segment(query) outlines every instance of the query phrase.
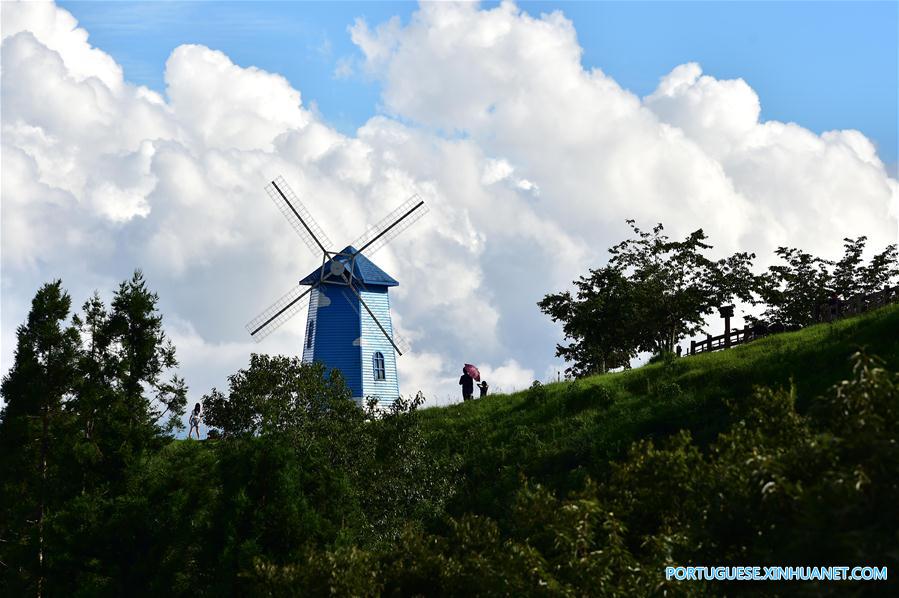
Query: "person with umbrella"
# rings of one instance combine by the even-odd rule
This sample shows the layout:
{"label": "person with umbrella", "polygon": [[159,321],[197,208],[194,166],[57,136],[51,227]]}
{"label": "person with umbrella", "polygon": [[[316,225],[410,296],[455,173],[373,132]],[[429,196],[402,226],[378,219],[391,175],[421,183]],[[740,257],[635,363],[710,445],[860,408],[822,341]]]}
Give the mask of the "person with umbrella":
{"label": "person with umbrella", "polygon": [[459,383],[462,387],[463,402],[471,399],[473,394],[474,380],[480,380],[480,375],[478,370],[473,364],[465,364],[462,370],[462,376],[460,376]]}

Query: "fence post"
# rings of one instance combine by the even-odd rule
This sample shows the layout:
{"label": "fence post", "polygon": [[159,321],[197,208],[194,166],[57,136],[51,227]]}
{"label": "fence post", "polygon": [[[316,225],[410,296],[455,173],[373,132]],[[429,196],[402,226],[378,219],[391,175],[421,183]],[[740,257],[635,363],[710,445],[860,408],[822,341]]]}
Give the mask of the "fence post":
{"label": "fence post", "polygon": [[695,355],[696,351],[696,342],[695,340],[691,340],[691,344],[690,353],[691,355]]}
{"label": "fence post", "polygon": [[734,314],[735,305],[726,305],[719,307],[719,313],[725,321],[724,345],[725,349],[731,347],[730,334],[730,319]]}
{"label": "fence post", "polygon": [[710,352],[713,350],[712,345],[712,336],[711,334],[707,334],[707,341],[706,339],[707,347],[707,351]]}

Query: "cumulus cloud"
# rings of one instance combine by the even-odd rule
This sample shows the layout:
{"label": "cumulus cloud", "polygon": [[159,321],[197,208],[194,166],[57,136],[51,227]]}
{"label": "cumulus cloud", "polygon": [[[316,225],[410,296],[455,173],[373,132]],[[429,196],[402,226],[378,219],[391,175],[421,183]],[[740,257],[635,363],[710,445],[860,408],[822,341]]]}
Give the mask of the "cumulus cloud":
{"label": "cumulus cloud", "polygon": [[121,68],[109,55],[87,43],[88,35],[87,31],[78,27],[76,19],[66,11],[60,10],[51,2],[34,2],[25,7],[9,5],[3,8],[3,38],[10,37],[24,31],[30,32],[58,55],[64,62],[71,77],[77,81],[82,82],[96,77],[108,88],[118,91],[123,83],[123,73]]}
{"label": "cumulus cloud", "polygon": [[78,304],[95,288],[110,289],[140,266],[159,295],[193,395],[199,396],[245,363],[251,350],[299,354],[304,318],[295,318],[258,347],[249,343],[242,325],[316,265],[261,189],[267,180],[282,173],[338,246],[344,246],[414,192],[429,202],[431,213],[376,255],[377,263],[402,283],[390,292],[398,329],[415,342],[415,351],[398,362],[403,393],[424,390],[432,404],[458,399],[458,369],[465,361],[477,363],[494,389],[526,388],[539,372],[553,372],[559,329],[538,312],[535,302],[605,260],[604,249],[626,233],[625,218],[664,223],[678,236],[701,225],[722,250],[751,249],[767,255],[778,244],[791,244],[829,255],[838,250],[841,237],[866,233],[877,246],[896,240],[897,181],[888,177],[872,143],[857,131],[834,131],[818,135],[794,124],[759,120],[760,97],[743,81],[715,80],[694,63],[676,67],[647,98],[635,97],[598,69],[584,70],[574,25],[558,11],[535,19],[508,2],[486,11],[473,4],[424,3],[406,26],[397,19],[370,25],[359,19],[349,32],[361,54],[352,64],[381,82],[386,114],[372,118],[351,137],[338,132],[302,102],[301,92],[280,75],[238,65],[222,52],[194,44],[177,47],[165,63],[166,96],[127,82],[112,57],[94,47],[68,12],[50,4],[3,2],[2,91],[2,370],[10,365],[16,325],[25,317],[31,295],[42,282],[61,276]]}
{"label": "cumulus cloud", "polygon": [[[78,304],[95,288],[110,289],[134,267],[143,267],[152,287],[158,291],[188,379],[196,396],[225,380],[254,349],[295,354],[302,337],[302,318],[297,318],[258,348],[247,342],[242,324],[317,264],[318,256],[308,255],[262,190],[265,181],[282,172],[337,243],[347,243],[415,191],[424,196],[441,219],[422,222],[379,254],[378,261],[403,282],[394,305],[430,305],[446,314],[443,351],[469,335],[451,320],[476,322],[483,348],[501,350],[496,331],[497,312],[486,296],[473,297],[484,278],[476,256],[478,235],[465,209],[452,208],[447,192],[414,168],[415,145],[431,147],[433,141],[389,120],[374,120],[355,139],[339,134],[302,105],[301,96],[282,76],[236,65],[221,52],[195,45],[177,47],[166,63],[167,98],[115,78],[115,62],[87,42],[88,37],[65,10],[51,7],[62,27],[48,27],[47,5],[4,3],[3,10],[15,27],[3,28],[3,369],[10,363],[16,325],[27,311],[30,294],[44,281],[61,276]],[[433,310],[408,310],[406,320],[416,335],[430,336]],[[415,375],[427,392],[436,394],[435,384]],[[446,352],[439,353],[441,366],[448,365]]]}
{"label": "cumulus cloud", "polygon": [[269,150],[276,136],[289,130],[301,129],[312,120],[310,114],[301,107],[300,92],[293,89],[284,77],[262,71],[254,67],[242,68],[234,64],[222,53],[199,45],[182,45],[174,50],[166,64],[165,79],[171,108],[178,121],[189,131],[200,149],[210,148],[250,150],[254,149]]}
{"label": "cumulus cloud", "polygon": [[695,62],[677,66],[661,79],[656,90],[644,100],[645,105],[653,111],[662,121],[678,127],[691,138],[699,142],[705,152],[718,159],[727,155],[742,143],[758,123],[760,112],[759,96],[741,79],[733,80],[718,80],[709,76],[702,76],[701,66]]}
{"label": "cumulus cloud", "polygon": [[434,130],[464,132],[489,155],[504,158],[538,187],[546,201],[534,206],[538,216],[564,224],[565,229],[581,237],[617,238],[625,216],[648,222],[663,221],[677,234],[702,225],[723,249],[743,248],[766,252],[778,244],[797,243],[809,249],[831,254],[845,235],[868,234],[878,244],[896,239],[896,218],[889,211],[899,197],[896,181],[889,178],[871,143],[856,131],[838,131],[817,135],[792,123],[759,122],[760,99],[744,80],[719,80],[703,74],[698,63],[683,64],[661,79],[656,91],[642,99],[627,91],[598,69],[583,69],[574,25],[559,11],[533,18],[509,1],[487,11],[472,4],[426,3],[404,28],[394,23],[371,28],[359,20],[352,35],[367,59],[366,68],[384,84],[383,99],[388,110]]}
{"label": "cumulus cloud", "polygon": [[489,364],[482,365],[479,369],[482,380],[487,381],[490,387],[493,392],[512,392],[526,388],[535,380],[535,375],[532,369],[523,367],[514,359],[509,359],[499,366],[495,367]]}

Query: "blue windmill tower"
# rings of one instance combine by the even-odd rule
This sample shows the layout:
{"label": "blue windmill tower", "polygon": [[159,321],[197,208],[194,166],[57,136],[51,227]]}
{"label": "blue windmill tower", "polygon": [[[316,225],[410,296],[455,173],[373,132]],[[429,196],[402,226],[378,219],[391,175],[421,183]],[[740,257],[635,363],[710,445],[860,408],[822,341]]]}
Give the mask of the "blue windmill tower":
{"label": "blue windmill tower", "polygon": [[396,358],[408,349],[408,344],[392,331],[388,290],[400,284],[371,261],[369,257],[426,213],[428,208],[418,195],[414,195],[350,245],[338,252],[327,249],[333,245],[281,176],[266,185],[266,191],[311,251],[322,254],[322,263],[277,301],[246,325],[253,339],[259,341],[305,307],[309,305],[302,357],[304,362],[320,361],[329,369],[340,369],[355,400],[360,401],[367,397],[376,397],[382,406],[390,405],[399,395]]}

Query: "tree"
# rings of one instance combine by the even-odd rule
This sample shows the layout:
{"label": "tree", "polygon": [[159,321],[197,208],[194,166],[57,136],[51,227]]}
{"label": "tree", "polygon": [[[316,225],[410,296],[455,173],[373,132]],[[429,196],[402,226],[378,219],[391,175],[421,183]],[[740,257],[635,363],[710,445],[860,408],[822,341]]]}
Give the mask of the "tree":
{"label": "tree", "polygon": [[899,277],[899,256],[897,256],[897,244],[889,245],[881,252],[872,256],[869,264],[862,269],[861,282],[861,291],[869,294],[878,291],[891,284]]}
{"label": "tree", "polygon": [[761,317],[790,326],[806,326],[818,320],[820,306],[834,299],[846,301],[859,294],[869,294],[883,289],[899,276],[899,265],[896,244],[889,245],[880,253],[873,256],[866,266],[862,257],[867,239],[864,235],[854,239],[844,238],[844,256],[837,262],[826,260],[795,248],[779,247],[774,253],[787,263],[770,266],[767,273],[759,278],[759,294],[767,306]]}
{"label": "tree", "polygon": [[225,442],[260,437],[268,441],[290,446],[301,462],[315,465],[323,485],[345,486],[351,494],[366,470],[366,415],[351,398],[351,393],[338,369],[327,373],[321,363],[304,363],[297,357],[273,356],[253,354],[248,367],[228,377],[229,389],[227,394],[215,389],[203,397],[207,425],[219,430]]}
{"label": "tree", "polygon": [[17,345],[13,367],[3,379],[1,393],[5,403],[0,422],[0,529],[5,565],[14,570],[21,586],[8,588],[14,592],[44,593],[48,558],[45,525],[48,518],[66,495],[59,481],[69,453],[70,415],[67,410],[74,386],[79,343],[78,330],[66,324],[72,300],[57,281],[42,286],[35,296],[26,323],[17,330]]}
{"label": "tree", "polygon": [[855,239],[844,238],[844,255],[839,261],[835,263],[830,285],[838,296],[848,298],[863,292],[865,284],[864,277],[864,268],[862,256],[867,238],[863,235]]}
{"label": "tree", "polygon": [[378,409],[376,399],[359,406],[352,398],[338,369],[327,372],[321,363],[304,363],[296,357],[272,356],[253,354],[248,367],[229,377],[228,394],[214,389],[203,398],[207,424],[221,430],[224,445],[256,438],[262,442],[281,443],[291,446],[299,462],[315,466],[315,481],[307,482],[307,492],[314,487],[328,487],[327,500],[330,505],[345,502],[344,513],[353,513],[357,508],[362,515],[355,530],[362,542],[374,545],[394,540],[404,522],[434,519],[442,512],[444,503],[453,495],[457,459],[429,454],[417,410],[424,400],[420,393],[411,399],[400,397],[386,410]]}
{"label": "tree", "polygon": [[105,305],[96,294],[84,304],[83,313],[73,317],[73,329],[82,341],[73,359],[73,376],[70,396],[64,405],[72,435],[67,450],[68,465],[60,474],[67,498],[57,510],[53,523],[59,544],[54,559],[51,593],[70,594],[77,588],[89,593],[112,592],[110,572],[125,552],[115,536],[128,518],[128,503],[122,499],[129,493],[129,482],[149,458],[171,441],[170,433],[178,424],[186,402],[186,387],[179,376],[164,377],[177,366],[174,349],[163,331],[162,318],[157,309],[157,296],[148,290],[141,274],[139,270],[115,291],[111,305]]}
{"label": "tree", "polygon": [[770,266],[767,273],[761,277],[760,294],[767,306],[762,315],[765,319],[778,322],[788,326],[804,326],[814,322],[816,318],[818,306],[828,301],[832,278],[828,269],[830,263],[801,250],[793,248],[779,247],[774,253],[787,262],[786,265],[778,265]]}
{"label": "tree", "polygon": [[89,472],[97,485],[122,482],[129,464],[148,451],[159,450],[178,426],[185,409],[187,389],[182,378],[174,373],[167,380],[162,377],[178,366],[174,347],[165,334],[157,307],[158,296],[148,290],[142,273],[137,269],[131,279],[120,284],[108,309],[96,294],[83,305],[83,314],[73,319],[86,342],[79,363],[79,383],[74,405],[81,434],[78,450],[87,479]]}
{"label": "tree", "polygon": [[607,372],[609,369],[628,366],[631,359],[637,356],[636,326],[636,286],[616,268],[607,266],[590,272],[590,277],[581,277],[573,283],[577,289],[576,300],[569,291],[547,295],[538,304],[541,310],[554,320],[563,322],[563,330],[567,338],[580,340],[568,345],[557,345],[556,355],[573,364],[565,373],[578,377]]}
{"label": "tree", "polygon": [[607,266],[575,281],[578,292],[576,298],[567,292],[548,295],[537,305],[555,320],[564,322],[565,336],[573,341],[570,345],[557,347],[557,355],[572,361],[574,365],[566,371],[580,375],[625,365],[641,350],[658,355],[672,352],[679,339],[700,330],[706,316],[735,297],[752,303],[756,277],[749,271],[754,254],[741,252],[716,261],[706,257],[705,252],[713,247],[703,242],[708,238],[700,228],[681,241],[671,241],[664,233],[663,225],[659,224],[650,231],[643,231],[628,219],[635,236],[609,248],[611,258]]}
{"label": "tree", "polygon": [[[161,381],[162,374],[178,366],[174,346],[167,338],[162,326],[162,315],[157,311],[158,295],[148,290],[140,270],[136,270],[131,280],[121,283],[112,301],[110,316],[106,323],[106,338],[112,342],[112,364],[114,386],[124,394],[129,411],[127,419],[133,428],[146,430],[147,438],[156,438],[161,434],[168,434],[178,426],[186,404],[186,389],[181,378],[174,374],[168,381]],[[145,386],[153,396],[144,393]],[[168,414],[168,420],[162,420]]]}
{"label": "tree", "polygon": [[608,250],[612,256],[609,265],[622,269],[637,286],[637,306],[640,335],[638,349],[656,354],[671,353],[678,339],[701,330],[706,315],[737,297],[745,301],[753,301],[755,278],[749,269],[755,254],[740,252],[716,261],[707,258],[703,253],[713,247],[703,242],[708,238],[701,229],[692,232],[682,241],[671,241],[663,232],[663,224],[656,225],[651,232],[642,231],[629,219],[636,238],[626,240]]}
{"label": "tree", "polygon": [[378,409],[376,400],[370,399],[366,406],[366,415],[371,424],[366,427],[360,444],[365,456],[364,467],[356,481],[366,521],[363,539],[373,546],[387,546],[397,541],[404,526],[438,521],[444,513],[445,504],[456,492],[456,475],[460,462],[457,457],[438,453],[430,449],[418,410],[425,400],[424,395],[420,392],[410,399],[399,396],[387,409]]}
{"label": "tree", "polygon": [[215,389],[203,397],[207,425],[221,430],[224,437],[282,434],[310,440],[328,436],[335,421],[360,427],[364,420],[363,413],[351,399],[351,394],[338,369],[326,374],[324,366],[319,363],[304,364],[298,357],[275,356],[252,354],[248,369],[242,369],[228,378],[229,390],[227,395]]}

